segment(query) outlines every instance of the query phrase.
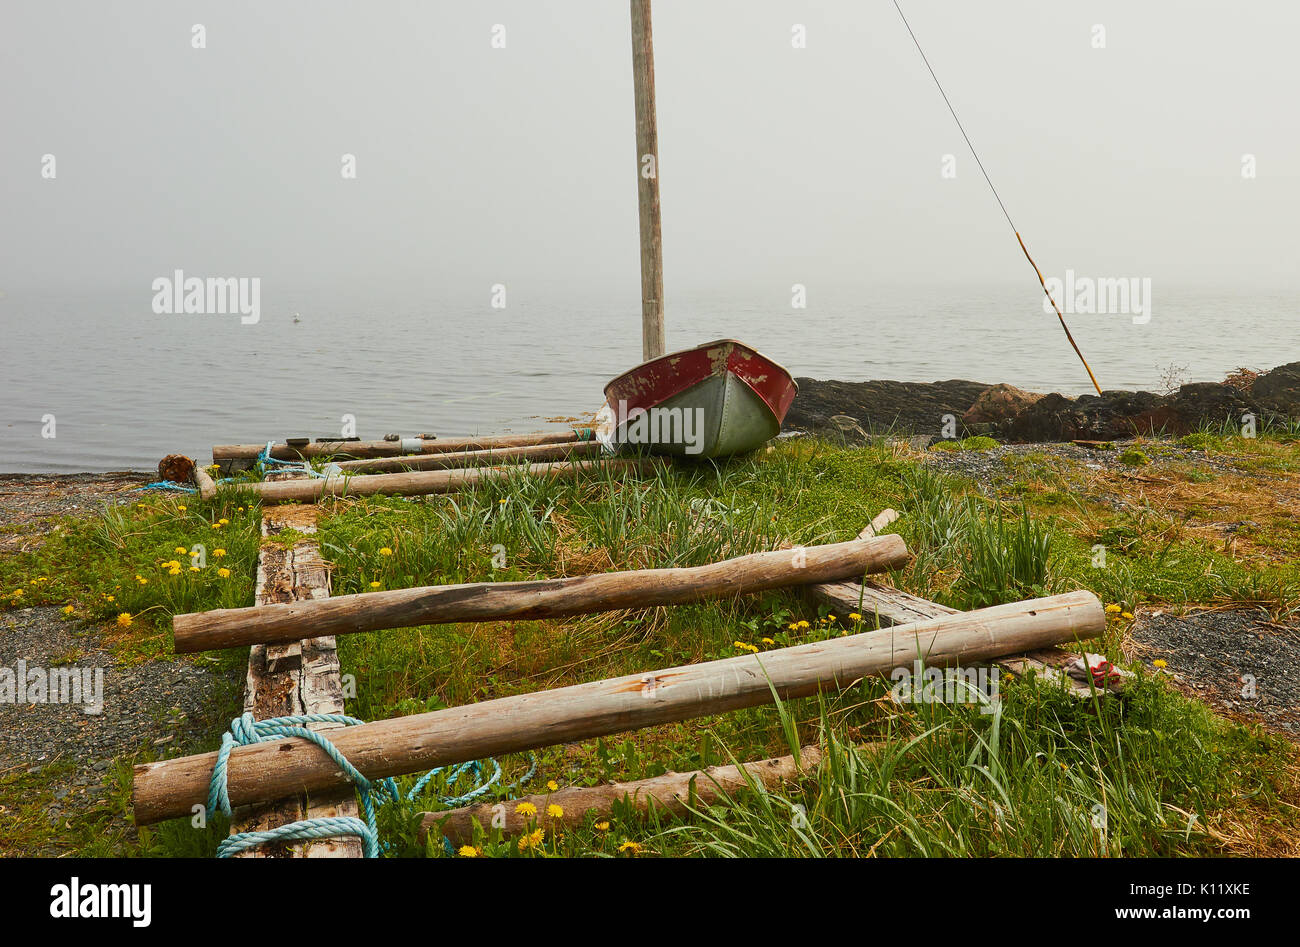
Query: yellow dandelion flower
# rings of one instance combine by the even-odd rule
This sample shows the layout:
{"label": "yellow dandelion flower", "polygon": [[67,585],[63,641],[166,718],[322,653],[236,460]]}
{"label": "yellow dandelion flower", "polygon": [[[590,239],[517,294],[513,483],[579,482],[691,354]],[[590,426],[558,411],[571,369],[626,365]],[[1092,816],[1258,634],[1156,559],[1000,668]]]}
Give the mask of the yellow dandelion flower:
{"label": "yellow dandelion flower", "polygon": [[550,792],[554,792],[558,790],[558,783],[554,780],[549,780],[547,783],[547,788]]}
{"label": "yellow dandelion flower", "polygon": [[634,855],[638,854],[641,850],[641,846],[637,843],[629,840],[624,840],[618,847],[618,852]]}
{"label": "yellow dandelion flower", "polygon": [[531,817],[536,815],[537,809],[535,805],[529,802],[520,802],[515,809],[516,813],[520,814],[526,817]]}
{"label": "yellow dandelion flower", "polygon": [[607,821],[600,821],[595,823],[594,828],[598,831],[603,832],[608,831],[610,827],[610,823]]}
{"label": "yellow dandelion flower", "polygon": [[182,504],[178,506],[178,511],[183,512],[187,511],[187,506]]}
{"label": "yellow dandelion flower", "polygon": [[116,623],[121,627],[130,627],[134,620],[132,615],[126,611],[117,615]]}
{"label": "yellow dandelion flower", "polygon": [[477,847],[470,845],[464,845],[459,848],[457,854],[461,857],[468,857],[466,858],[478,857],[481,855],[481,851]]}
{"label": "yellow dandelion flower", "polygon": [[198,572],[202,570],[196,565],[191,565],[188,571],[193,572]]}
{"label": "yellow dandelion flower", "polygon": [[548,817],[555,819],[561,818],[563,816],[564,812],[563,808],[556,804],[551,804],[547,806],[546,813]]}
{"label": "yellow dandelion flower", "polygon": [[856,622],[861,621],[863,616],[859,613],[853,612],[848,615],[850,620]]}
{"label": "yellow dandelion flower", "polygon": [[184,547],[178,546],[173,549],[174,553],[179,555],[188,553]]}
{"label": "yellow dandelion flower", "polygon": [[767,637],[761,638],[761,643],[768,646],[771,646],[775,644],[774,639]]}
{"label": "yellow dandelion flower", "polygon": [[217,569],[217,575],[221,578],[228,578],[231,574],[229,569],[223,567]]}
{"label": "yellow dandelion flower", "polygon": [[62,609],[63,615],[71,615],[75,608],[71,605],[67,605]]}
{"label": "yellow dandelion flower", "polygon": [[1121,607],[1117,604],[1109,604],[1105,607],[1105,611],[1110,614],[1116,614],[1121,611]]}
{"label": "yellow dandelion flower", "polygon": [[1157,659],[1153,662],[1153,666],[1159,669],[1163,669],[1167,668],[1167,662],[1163,659]]}
{"label": "yellow dandelion flower", "polygon": [[833,614],[828,614],[827,619],[829,621],[835,621],[837,617]]}
{"label": "yellow dandelion flower", "polygon": [[218,521],[220,525],[225,526],[223,525],[228,525],[230,521],[226,518],[220,518]]}
{"label": "yellow dandelion flower", "polygon": [[12,592],[12,597],[17,598],[21,597],[25,594],[23,589],[19,588]]}
{"label": "yellow dandelion flower", "polygon": [[540,846],[544,839],[544,831],[541,829],[538,829],[526,834],[519,839],[518,848],[521,851]]}
{"label": "yellow dandelion flower", "polygon": [[393,555],[393,550],[388,547],[382,547],[379,551],[380,556],[389,557]]}
{"label": "yellow dandelion flower", "polygon": [[802,620],[797,623],[798,627],[802,629],[806,629],[810,627],[809,621]]}
{"label": "yellow dandelion flower", "polygon": [[1134,620],[1134,615],[1130,612],[1125,611],[1121,613],[1121,618],[1128,620]]}
{"label": "yellow dandelion flower", "polygon": [[105,596],[107,602],[115,602],[115,596],[109,595]]}
{"label": "yellow dandelion flower", "polygon": [[787,627],[788,630],[795,631],[799,630],[799,623],[790,623]]}
{"label": "yellow dandelion flower", "polygon": [[369,583],[369,587],[373,589],[377,589],[381,587],[382,583],[378,581],[373,581]]}
{"label": "yellow dandelion flower", "polygon": [[226,556],[227,553],[225,549],[220,547],[213,550],[213,556],[216,558],[220,558]]}

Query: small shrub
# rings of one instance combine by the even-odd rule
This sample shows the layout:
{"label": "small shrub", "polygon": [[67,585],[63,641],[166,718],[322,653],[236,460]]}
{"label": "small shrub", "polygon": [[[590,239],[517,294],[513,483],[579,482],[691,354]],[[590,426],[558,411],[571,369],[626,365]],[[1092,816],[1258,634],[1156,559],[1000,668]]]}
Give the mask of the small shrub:
{"label": "small shrub", "polygon": [[932,445],[931,450],[950,451],[976,451],[989,450],[1001,446],[995,439],[985,436],[975,436],[959,440],[945,440]]}

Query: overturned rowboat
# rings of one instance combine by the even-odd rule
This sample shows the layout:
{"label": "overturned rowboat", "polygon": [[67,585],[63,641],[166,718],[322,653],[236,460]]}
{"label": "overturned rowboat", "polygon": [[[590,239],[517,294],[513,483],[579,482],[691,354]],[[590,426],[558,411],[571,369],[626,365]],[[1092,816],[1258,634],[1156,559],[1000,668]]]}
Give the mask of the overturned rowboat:
{"label": "overturned rowboat", "polygon": [[737,340],[725,339],[652,359],[614,378],[604,388],[607,403],[596,418],[597,437],[610,446],[646,449],[653,453],[708,458],[721,457],[753,450],[776,435],[798,388],[786,368]]}

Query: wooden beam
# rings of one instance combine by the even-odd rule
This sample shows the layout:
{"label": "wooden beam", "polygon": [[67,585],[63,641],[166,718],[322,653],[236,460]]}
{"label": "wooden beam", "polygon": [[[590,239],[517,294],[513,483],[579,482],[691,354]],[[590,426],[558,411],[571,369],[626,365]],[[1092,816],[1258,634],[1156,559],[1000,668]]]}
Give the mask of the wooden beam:
{"label": "wooden beam", "polygon": [[441,469],[492,465],[523,460],[535,461],[554,461],[568,458],[596,456],[602,449],[599,442],[592,440],[533,446],[516,447],[367,459],[338,462],[335,466],[351,474],[374,473],[392,471]]}
{"label": "wooden beam", "polygon": [[[250,651],[245,690],[244,710],[258,719],[301,714],[341,714],[345,711],[334,637],[312,637],[277,646],[255,645]],[[259,555],[256,601],[262,603],[318,599],[329,595],[330,577],[315,539],[305,539],[287,549],[278,543],[264,542]],[[349,788],[314,795],[310,802],[295,794],[276,801],[235,810],[230,832],[264,831],[308,818],[335,817],[359,817],[355,792]],[[272,843],[246,850],[236,857],[285,857],[318,858],[362,857],[361,841],[353,836],[296,843]],[[287,528],[307,535],[315,532],[315,507],[268,507],[263,511],[262,536],[272,539]],[[328,730],[338,725],[314,724],[311,729]]]}
{"label": "wooden beam", "polygon": [[309,628],[319,634],[343,634],[452,622],[549,619],[613,610],[661,606],[754,593],[781,587],[847,577],[899,567],[909,559],[902,537],[893,535],[867,540],[758,553],[697,567],[627,571],[534,581],[476,583],[369,592],[324,599],[182,614],[173,617],[174,647],[177,653],[296,640]]}
{"label": "wooden beam", "polygon": [[810,585],[808,591],[811,596],[841,613],[839,617],[858,612],[867,618],[876,617],[882,627],[930,619],[958,613],[956,610],[885,585],[868,580],[863,582],[841,581]]}
{"label": "wooden beam", "polygon": [[[495,824],[505,837],[520,834],[533,823],[548,830],[584,825],[590,813],[608,817],[616,804],[624,801],[643,814],[653,806],[679,816],[687,813],[687,805],[709,805],[749,788],[750,780],[769,789],[794,781],[816,769],[823,755],[817,746],[803,747],[798,760],[792,755],[745,763],[741,765],[718,766],[684,773],[669,772],[652,778],[587,787],[571,787],[551,793],[531,795],[507,802],[485,803],[439,812],[420,813],[419,838],[422,844],[431,832],[458,846],[472,843],[475,823],[486,829]],[[516,811],[516,806],[527,801],[536,808],[537,817],[531,821]],[[564,814],[558,818],[547,815],[549,805],[558,805]]]}
{"label": "wooden beam", "polygon": [[[574,442],[591,438],[590,430],[574,430],[517,435],[488,435],[473,437],[438,439],[412,438],[372,441],[316,441],[297,447],[282,443],[273,444],[270,456],[276,459],[287,460],[344,455],[356,457],[389,457],[407,454],[429,454]],[[255,460],[265,448],[265,443],[257,444],[219,445],[213,447],[213,460]]]}
{"label": "wooden beam", "polygon": [[652,469],[652,460],[588,460],[590,461],[543,463],[520,466],[423,471],[381,474],[241,483],[221,488],[257,493],[266,501],[316,502],[324,496],[421,495],[451,492],[472,488],[480,483],[524,473],[531,476],[575,479],[584,473],[605,471],[619,473]]}
{"label": "wooden beam", "polygon": [[643,360],[651,360],[665,353],[662,248],[660,212],[659,180],[651,6],[650,0],[630,0],[636,130],[642,297]]}
{"label": "wooden beam", "polygon": [[[1107,620],[1101,603],[1091,592],[1081,591],[983,609],[898,627],[888,633],[870,632],[792,647],[492,700],[341,729],[332,738],[337,748],[368,779],[393,776],[709,715],[835,689],[922,660],[932,666],[962,665],[1055,644],[1092,638],[1104,632]],[[234,804],[265,802],[294,793],[343,788],[348,782],[330,758],[308,741],[292,738],[233,749],[228,762],[228,795]],[[133,801],[137,826],[190,814],[190,806],[205,801],[216,752],[136,765]]]}

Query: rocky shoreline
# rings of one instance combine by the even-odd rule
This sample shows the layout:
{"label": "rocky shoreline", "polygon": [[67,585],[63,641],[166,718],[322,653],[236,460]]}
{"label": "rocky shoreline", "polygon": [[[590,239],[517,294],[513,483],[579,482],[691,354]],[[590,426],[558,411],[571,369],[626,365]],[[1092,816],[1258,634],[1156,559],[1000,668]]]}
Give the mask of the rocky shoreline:
{"label": "rocky shoreline", "polygon": [[826,434],[883,433],[944,437],[989,436],[1011,443],[1044,443],[1077,440],[1118,440],[1141,436],[1182,436],[1206,426],[1228,425],[1239,431],[1250,417],[1258,430],[1273,427],[1295,428],[1300,422],[1300,362],[1293,362],[1263,373],[1239,372],[1220,382],[1187,383],[1166,394],[1113,390],[1071,398],[1055,393],[1026,392],[1009,385],[960,380],[920,383],[889,381],[848,382],[797,377],[800,389],[786,417],[783,430]]}

